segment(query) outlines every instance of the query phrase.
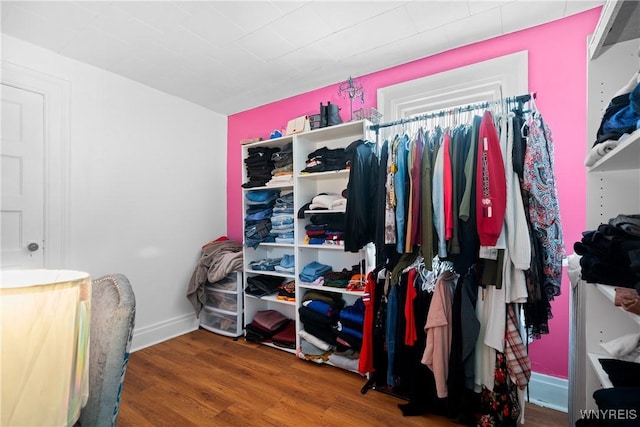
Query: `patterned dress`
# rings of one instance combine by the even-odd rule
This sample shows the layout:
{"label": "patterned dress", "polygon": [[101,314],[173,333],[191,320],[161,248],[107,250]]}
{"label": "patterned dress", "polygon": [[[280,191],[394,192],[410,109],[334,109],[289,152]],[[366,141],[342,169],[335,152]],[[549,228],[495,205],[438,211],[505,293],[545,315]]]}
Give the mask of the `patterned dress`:
{"label": "patterned dress", "polygon": [[554,156],[552,134],[539,112],[528,115],[527,123],[529,130],[529,135],[524,162],[524,187],[528,196],[529,215],[533,231],[533,236],[541,249],[540,258],[544,275],[542,287],[544,293],[548,300],[552,300],[561,293],[562,262],[565,254],[554,170]]}

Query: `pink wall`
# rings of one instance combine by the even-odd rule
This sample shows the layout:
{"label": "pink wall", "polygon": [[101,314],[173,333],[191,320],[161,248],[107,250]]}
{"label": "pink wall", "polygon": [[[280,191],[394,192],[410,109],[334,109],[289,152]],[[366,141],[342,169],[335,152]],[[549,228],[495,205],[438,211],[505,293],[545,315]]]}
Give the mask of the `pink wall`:
{"label": "pink wall", "polygon": [[[366,96],[365,106],[376,106],[376,89],[524,50],[529,52],[529,91],[538,92],[537,105],[552,130],[555,144],[555,164],[563,230],[568,254],[572,253],[573,242],[579,240],[586,225],[586,172],[583,163],[586,153],[587,141],[591,139],[586,133],[586,82],[587,36],[593,32],[601,11],[597,8],[586,12],[533,28],[455,49],[416,61],[368,75],[354,77],[363,84]],[[228,118],[228,179],[227,183],[228,211],[228,237],[242,241],[243,221],[241,198],[242,163],[239,140],[251,137],[267,138],[273,129],[284,128],[288,119],[305,114],[316,114],[320,103],[330,101],[343,107],[342,118],[348,120],[349,103],[337,95],[338,83],[333,85],[233,115]],[[562,295],[552,303],[553,318],[550,322],[551,333],[529,345],[533,371],[567,379],[568,366],[569,281],[565,274],[562,286]]]}

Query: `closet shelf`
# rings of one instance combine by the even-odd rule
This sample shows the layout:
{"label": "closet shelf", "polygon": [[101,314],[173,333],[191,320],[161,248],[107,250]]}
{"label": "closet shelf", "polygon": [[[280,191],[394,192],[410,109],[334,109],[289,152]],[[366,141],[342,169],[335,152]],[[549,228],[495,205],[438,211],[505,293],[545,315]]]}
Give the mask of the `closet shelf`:
{"label": "closet shelf", "polygon": [[272,343],[264,341],[260,343],[265,346],[270,347],[283,351],[293,354],[296,354],[296,350],[295,349],[291,349],[284,347],[277,346]]}
{"label": "closet shelf", "polygon": [[599,381],[603,388],[612,388],[613,385],[607,374],[602,367],[598,359],[603,358],[612,358],[609,356],[593,353],[588,353],[588,357],[594,371]]}
{"label": "closet shelf", "polygon": [[335,250],[344,251],[344,247],[343,245],[333,244],[301,244],[300,243],[299,248],[317,249],[330,250]]}
{"label": "closet shelf", "polygon": [[268,242],[261,242],[259,246],[265,247],[269,247],[290,248],[294,248],[294,244],[290,243],[286,243]]}
{"label": "closet shelf", "polygon": [[[615,298],[615,286],[612,286],[600,284],[595,284],[596,288],[603,294],[604,294],[607,299],[611,301],[612,304],[614,304]],[[620,310],[624,312],[627,316],[635,321],[640,326],[640,316],[634,313],[627,311],[620,307],[616,307]]]}
{"label": "closet shelf", "polygon": [[366,125],[371,124],[365,120],[360,120],[358,121],[352,121],[340,124],[313,130],[298,135],[304,138],[304,139],[307,144],[312,143],[323,143],[329,140],[341,139],[345,137],[345,135],[354,135],[361,134],[365,128]]}
{"label": "closet shelf", "polygon": [[295,306],[296,302],[294,301],[290,301],[278,299],[276,295],[268,295],[260,297],[249,294],[245,294],[246,297],[258,300],[275,302],[286,305],[291,305]]}
{"label": "closet shelf", "polygon": [[348,295],[362,296],[365,293],[362,291],[352,291],[341,288],[328,286],[324,286],[310,285],[300,283],[297,285],[301,288],[317,290]]}
{"label": "closet shelf", "polygon": [[295,276],[294,274],[277,272],[278,271],[262,270],[256,270],[249,268],[245,268],[245,274],[263,275],[287,278],[294,278]]}
{"label": "closet shelf", "polygon": [[263,190],[282,189],[293,188],[293,184],[285,184],[283,185],[278,185],[264,186],[247,188],[243,188],[244,191],[257,190]]}
{"label": "closet shelf", "polygon": [[259,141],[247,144],[243,144],[242,147],[246,149],[253,147],[280,147],[286,144],[293,141],[293,136],[282,136],[284,137],[275,138],[267,140]]}
{"label": "closet shelf", "polygon": [[320,179],[331,179],[337,176],[348,175],[350,171],[349,169],[343,169],[339,170],[336,170],[319,172],[305,173],[298,174],[298,178],[305,179],[305,178]]}
{"label": "closet shelf", "polygon": [[640,3],[636,0],[617,1],[607,0],[604,6],[600,18],[589,46],[589,51],[590,59],[595,59],[604,51],[606,47],[620,42],[634,39],[640,37]]}
{"label": "closet shelf", "polygon": [[630,170],[637,169],[640,164],[640,128],[632,133],[629,137],[624,140],[615,148],[595,163],[592,167],[587,170],[590,172],[601,172],[621,170]]}
{"label": "closet shelf", "polygon": [[334,210],[328,210],[320,209],[318,210],[305,210],[304,213],[313,215],[316,214],[323,214],[342,213],[346,213],[346,209]]}

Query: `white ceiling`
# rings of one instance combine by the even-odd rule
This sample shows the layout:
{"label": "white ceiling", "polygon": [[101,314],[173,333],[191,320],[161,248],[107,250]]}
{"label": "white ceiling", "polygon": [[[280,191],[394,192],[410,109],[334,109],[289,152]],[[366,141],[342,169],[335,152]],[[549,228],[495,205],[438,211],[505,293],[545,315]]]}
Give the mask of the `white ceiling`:
{"label": "white ceiling", "polygon": [[603,1],[560,0],[446,1],[421,0],[405,1],[336,1],[318,0],[296,1],[41,1],[1,1],[2,32],[89,64],[105,69],[227,115],[315,89],[421,58],[456,47],[516,31],[568,16],[601,5]]}

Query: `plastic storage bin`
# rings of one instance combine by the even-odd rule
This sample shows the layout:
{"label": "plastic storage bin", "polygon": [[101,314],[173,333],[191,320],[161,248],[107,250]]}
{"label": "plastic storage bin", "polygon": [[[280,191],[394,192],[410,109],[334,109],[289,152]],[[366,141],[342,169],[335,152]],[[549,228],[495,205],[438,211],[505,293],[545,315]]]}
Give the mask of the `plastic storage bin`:
{"label": "plastic storage bin", "polygon": [[243,303],[242,272],[233,272],[217,283],[209,284],[205,285],[205,304],[200,314],[200,326],[212,332],[236,338],[243,335]]}

